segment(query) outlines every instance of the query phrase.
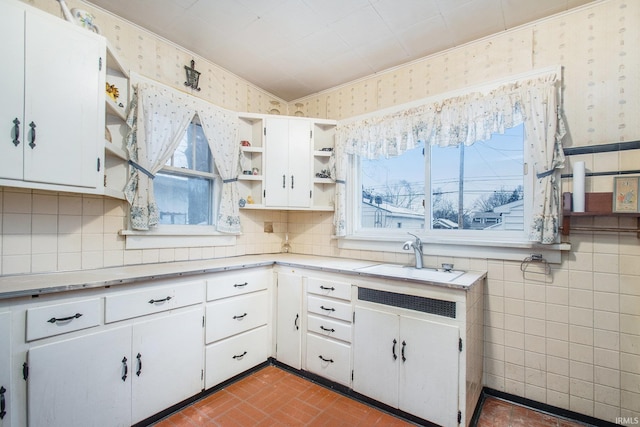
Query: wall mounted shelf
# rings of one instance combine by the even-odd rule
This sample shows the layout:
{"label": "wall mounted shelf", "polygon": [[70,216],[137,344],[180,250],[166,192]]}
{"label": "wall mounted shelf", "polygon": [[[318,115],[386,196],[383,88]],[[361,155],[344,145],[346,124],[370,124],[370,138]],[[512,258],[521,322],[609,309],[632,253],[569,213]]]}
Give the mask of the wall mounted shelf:
{"label": "wall mounted shelf", "polygon": [[[613,202],[613,192],[585,193],[585,212],[572,212],[572,193],[566,191],[563,195],[563,217],[561,231],[563,236],[569,235],[571,230],[578,231],[626,232],[635,232],[640,239],[640,213],[622,213],[612,212]],[[570,223],[572,217],[631,217],[637,219],[637,225],[635,229],[616,227],[572,227]]]}

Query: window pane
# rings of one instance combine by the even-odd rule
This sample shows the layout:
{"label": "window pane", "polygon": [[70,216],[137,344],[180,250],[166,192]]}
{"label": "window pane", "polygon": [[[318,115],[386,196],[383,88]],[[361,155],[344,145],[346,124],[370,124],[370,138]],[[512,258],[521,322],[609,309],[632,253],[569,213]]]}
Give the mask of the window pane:
{"label": "window pane", "polygon": [[198,225],[212,225],[211,209],[212,205],[212,180],[195,177],[188,177],[158,173],[154,181],[154,186],[156,201],[159,207],[161,224]]}
{"label": "window pane", "polygon": [[166,165],[203,172],[212,172],[212,168],[211,155],[206,137],[205,137],[201,126],[192,122],[189,126],[173,155],[166,163]]}
{"label": "window pane", "polygon": [[211,156],[209,147],[208,143],[201,126],[199,125],[195,125],[191,126],[195,129],[196,159],[195,160],[195,170],[203,172],[212,172],[211,163]]}
{"label": "window pane", "polygon": [[494,134],[490,140],[477,142],[469,146],[431,147],[430,171],[431,193],[431,229],[449,229],[500,230],[511,231],[524,229],[523,190],[523,176],[524,148],[523,125],[509,129],[503,134]]}
{"label": "window pane", "polygon": [[414,149],[407,151],[401,156],[385,159],[367,160],[362,158],[361,163],[362,195],[361,206],[361,227],[366,228],[399,228],[411,230],[419,230],[424,228],[424,206],[425,172],[424,143]]}

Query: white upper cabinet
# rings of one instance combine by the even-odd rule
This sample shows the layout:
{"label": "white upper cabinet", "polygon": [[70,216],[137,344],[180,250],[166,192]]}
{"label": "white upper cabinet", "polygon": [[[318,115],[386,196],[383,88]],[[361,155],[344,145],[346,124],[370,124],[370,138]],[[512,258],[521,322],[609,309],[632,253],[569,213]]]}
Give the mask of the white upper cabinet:
{"label": "white upper cabinet", "polygon": [[295,208],[309,208],[311,204],[311,173],[310,169],[311,155],[311,122],[303,119],[276,117],[266,119],[266,143],[265,206],[272,207]]}
{"label": "white upper cabinet", "polygon": [[102,37],[18,2],[0,2],[0,36],[4,42],[0,45],[0,55],[3,59],[0,65],[0,87],[4,97],[0,110],[0,185],[94,193],[103,192],[101,184],[103,156],[101,150],[104,128],[104,72],[105,42]]}

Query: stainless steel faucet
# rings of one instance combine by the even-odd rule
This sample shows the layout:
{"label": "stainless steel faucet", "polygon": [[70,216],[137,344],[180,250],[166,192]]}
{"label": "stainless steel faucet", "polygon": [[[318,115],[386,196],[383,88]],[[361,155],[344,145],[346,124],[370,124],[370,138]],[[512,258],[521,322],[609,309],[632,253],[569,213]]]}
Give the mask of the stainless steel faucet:
{"label": "stainless steel faucet", "polygon": [[422,260],[423,252],[422,243],[420,238],[416,235],[409,232],[407,233],[415,237],[415,240],[410,240],[405,242],[403,246],[403,250],[409,250],[413,248],[415,256],[415,269],[419,269],[423,268],[423,258]]}

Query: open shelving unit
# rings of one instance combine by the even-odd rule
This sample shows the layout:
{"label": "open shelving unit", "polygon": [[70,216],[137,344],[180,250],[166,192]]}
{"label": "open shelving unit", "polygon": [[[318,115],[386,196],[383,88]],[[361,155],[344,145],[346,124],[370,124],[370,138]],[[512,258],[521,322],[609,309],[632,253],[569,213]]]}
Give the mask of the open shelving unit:
{"label": "open shelving unit", "polygon": [[[563,217],[561,230],[562,234],[566,236],[570,234],[571,230],[582,231],[624,232],[635,232],[640,239],[640,213],[626,213],[613,212],[613,192],[599,192],[585,193],[585,212],[572,212],[572,193],[566,191],[563,195]],[[590,227],[571,227],[571,217],[629,217],[637,219],[637,225],[635,229],[616,227],[600,227],[596,226]]]}

